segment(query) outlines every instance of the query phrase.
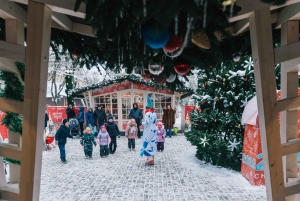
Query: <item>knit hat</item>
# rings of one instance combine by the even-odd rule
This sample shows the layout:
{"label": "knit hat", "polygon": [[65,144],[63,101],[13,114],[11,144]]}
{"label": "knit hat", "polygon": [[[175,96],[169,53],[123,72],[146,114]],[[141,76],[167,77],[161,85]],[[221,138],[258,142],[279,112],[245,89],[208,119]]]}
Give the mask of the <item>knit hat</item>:
{"label": "knit hat", "polygon": [[108,120],[111,119],[113,119],[113,116],[111,114],[108,116]]}
{"label": "knit hat", "polygon": [[62,124],[65,125],[65,123],[69,122],[68,121],[67,119],[63,119],[63,120]]}
{"label": "knit hat", "polygon": [[104,129],[102,128],[106,129],[106,127],[104,125],[100,127],[100,130]]}
{"label": "knit hat", "polygon": [[163,126],[163,123],[162,122],[158,122],[157,125],[158,126]]}

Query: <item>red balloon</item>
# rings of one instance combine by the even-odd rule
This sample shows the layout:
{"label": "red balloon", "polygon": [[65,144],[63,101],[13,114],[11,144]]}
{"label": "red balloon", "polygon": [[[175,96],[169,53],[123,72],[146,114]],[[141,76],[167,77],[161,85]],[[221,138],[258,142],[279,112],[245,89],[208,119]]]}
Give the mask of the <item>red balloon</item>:
{"label": "red balloon", "polygon": [[190,69],[190,65],[188,64],[182,63],[178,63],[180,64],[176,64],[174,67],[175,72],[180,75],[184,75],[188,73]]}
{"label": "red balloon", "polygon": [[163,47],[164,51],[169,52],[167,53],[171,53],[175,51],[181,47],[183,43],[183,41],[177,36],[172,36],[166,45]]}
{"label": "red balloon", "polygon": [[165,75],[163,74],[161,75],[154,76],[154,80],[153,80],[156,84],[161,85],[165,84],[167,79]]}
{"label": "red balloon", "polygon": [[142,74],[142,78],[146,81],[149,81],[151,79],[152,75],[150,73],[148,74]]}
{"label": "red balloon", "polygon": [[72,53],[73,58],[74,57],[77,57],[78,55],[77,51],[75,49]]}

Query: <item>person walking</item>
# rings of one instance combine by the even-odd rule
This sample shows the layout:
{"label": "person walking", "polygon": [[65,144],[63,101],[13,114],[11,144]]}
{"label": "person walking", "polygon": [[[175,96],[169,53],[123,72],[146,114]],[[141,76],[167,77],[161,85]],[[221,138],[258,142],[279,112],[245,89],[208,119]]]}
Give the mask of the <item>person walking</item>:
{"label": "person walking", "polygon": [[157,153],[157,143],[156,145],[157,131],[156,124],[157,118],[156,113],[155,113],[153,108],[151,108],[146,110],[145,119],[144,117],[145,121],[143,123],[144,127],[144,131],[143,138],[142,147],[140,152],[140,156],[146,156],[147,158],[146,162],[144,163],[147,165],[154,165],[154,157]]}
{"label": "person walking", "polygon": [[94,115],[93,116],[95,120],[96,122],[97,120],[97,132],[99,133],[101,126],[103,126],[106,122],[107,124],[107,118],[104,110],[103,110],[101,105],[97,105],[97,109],[94,111]]}
{"label": "person walking", "polygon": [[90,127],[93,131],[94,130],[95,122],[95,120],[93,116],[93,109],[91,108],[90,107],[86,113],[85,112],[86,122],[86,127]]}
{"label": "person walking", "polygon": [[108,157],[109,153],[109,151],[108,144],[109,144],[111,140],[107,131],[106,132],[106,128],[104,125],[100,127],[100,131],[97,137],[97,141],[100,146],[100,156],[101,158],[105,158]]}
{"label": "person walking", "polygon": [[67,142],[67,137],[72,138],[74,138],[72,134],[70,132],[69,123],[67,119],[64,119],[61,126],[60,127],[56,133],[55,138],[55,144],[59,146],[60,154],[61,161],[66,164],[67,163],[65,149],[65,145]]}
{"label": "person walking", "polygon": [[125,137],[129,138],[128,139],[128,146],[130,152],[132,150],[135,151],[135,139],[137,136],[138,128],[137,130],[137,125],[135,121],[135,119],[131,119],[128,123],[125,131]]}
{"label": "person walking", "polygon": [[130,119],[135,119],[137,125],[138,131],[137,136],[138,134],[138,138],[142,138],[141,137],[140,127],[143,116],[142,111],[138,108],[138,104],[137,103],[133,103],[133,109],[131,109],[129,116]]}
{"label": "person walking", "polygon": [[83,147],[84,145],[84,151],[86,158],[92,158],[93,146],[94,143],[95,148],[97,144],[93,135],[92,134],[92,130],[88,127],[87,127],[84,132],[81,138],[80,143]]}
{"label": "person walking", "polygon": [[173,127],[175,123],[175,111],[172,109],[170,104],[168,104],[166,109],[163,112],[162,120],[164,124],[164,129],[166,130],[167,134],[170,138],[172,137]]}
{"label": "person walking", "polygon": [[79,113],[77,117],[77,119],[79,123],[80,127],[80,132],[81,130],[80,134],[83,135],[83,131],[84,131],[83,127],[84,121],[84,108],[81,106],[79,109]]}
{"label": "person walking", "polygon": [[157,125],[157,149],[158,153],[159,151],[163,152],[164,150],[164,145],[166,133],[165,129],[163,128],[163,124],[160,122],[158,122]]}
{"label": "person walking", "polygon": [[120,133],[117,125],[113,120],[113,116],[110,114],[108,117],[108,123],[106,125],[106,129],[109,134],[109,135],[111,139],[111,141],[109,145],[110,154],[114,154],[116,150],[117,146],[117,136],[121,137],[120,136]]}
{"label": "person walking", "polygon": [[69,104],[67,110],[66,108],[67,120],[69,121],[71,119],[76,117],[76,113],[75,112],[72,104]]}

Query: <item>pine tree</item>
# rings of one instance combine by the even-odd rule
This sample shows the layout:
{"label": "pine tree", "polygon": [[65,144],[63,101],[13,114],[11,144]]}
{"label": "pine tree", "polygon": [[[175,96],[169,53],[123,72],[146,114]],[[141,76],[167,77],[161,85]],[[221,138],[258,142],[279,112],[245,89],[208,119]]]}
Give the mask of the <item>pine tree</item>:
{"label": "pine tree", "polygon": [[197,95],[193,96],[196,101],[198,108],[190,113],[192,125],[192,130],[185,135],[192,144],[197,146],[197,150],[196,157],[206,162],[216,165],[239,171],[241,166],[242,147],[243,143],[244,128],[241,124],[241,119],[244,107],[247,103],[255,94],[255,89],[253,63],[251,57],[245,56],[240,59],[240,61],[227,64],[222,64],[213,68],[206,69],[199,72]]}

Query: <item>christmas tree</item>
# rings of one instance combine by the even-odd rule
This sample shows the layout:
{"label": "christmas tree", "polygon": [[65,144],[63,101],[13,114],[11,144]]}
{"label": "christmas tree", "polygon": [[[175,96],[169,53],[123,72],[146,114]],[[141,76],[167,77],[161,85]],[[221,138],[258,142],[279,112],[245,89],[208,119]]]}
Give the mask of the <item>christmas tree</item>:
{"label": "christmas tree", "polygon": [[239,171],[241,166],[242,147],[243,143],[244,127],[241,123],[241,119],[244,108],[247,103],[255,94],[255,89],[253,63],[252,58],[248,56],[241,57],[237,56],[234,61],[226,65],[223,63],[213,68],[203,70],[199,72],[198,83],[198,88],[195,95],[192,95],[196,101],[198,108],[190,113],[192,128],[190,132],[186,133],[186,137],[193,145],[197,146],[197,150],[196,157],[206,162],[216,165]]}

